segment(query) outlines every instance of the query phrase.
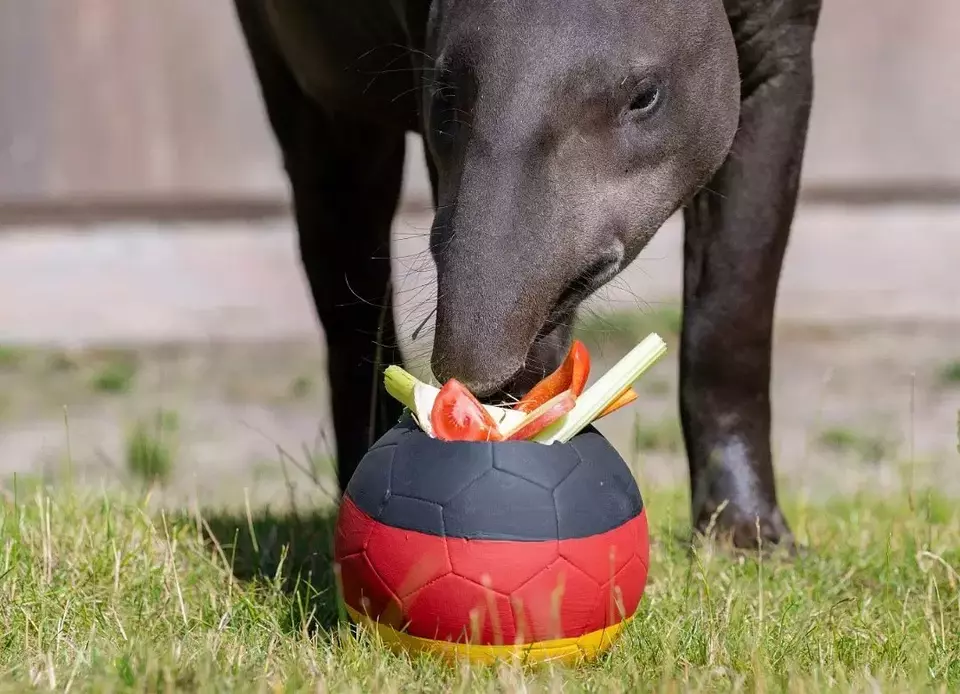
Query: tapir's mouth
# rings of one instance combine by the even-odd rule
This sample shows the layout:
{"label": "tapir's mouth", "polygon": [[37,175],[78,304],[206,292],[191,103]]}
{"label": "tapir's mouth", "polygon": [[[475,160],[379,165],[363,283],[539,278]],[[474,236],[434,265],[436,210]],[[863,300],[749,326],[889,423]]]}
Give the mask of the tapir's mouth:
{"label": "tapir's mouth", "polygon": [[523,365],[508,381],[495,391],[481,398],[487,404],[508,404],[519,399],[541,380],[558,367],[564,357],[567,346],[565,338],[572,331],[576,308],[588,297],[618,273],[622,260],[622,253],[611,253],[592,263],[567,284],[561,292],[529,347]]}
{"label": "tapir's mouth", "polygon": [[528,350],[522,367],[502,386],[494,392],[479,399],[488,404],[507,405],[520,399],[534,386],[559,366],[565,354],[565,350],[561,346],[563,337],[572,326],[576,304],[573,304],[565,313],[553,312],[550,319],[541,328]]}
{"label": "tapir's mouth", "polygon": [[525,365],[508,383],[496,391],[479,399],[486,404],[509,406],[520,399],[551,371],[541,369]]}
{"label": "tapir's mouth", "polygon": [[547,310],[533,313],[528,320],[538,321],[540,325],[529,325],[534,330],[524,353],[519,353],[524,345],[513,342],[510,347],[518,351],[508,354],[510,363],[519,365],[514,372],[501,375],[502,380],[477,383],[468,381],[472,390],[484,403],[502,405],[516,401],[560,365],[568,349],[577,307],[588,297],[618,273],[623,261],[622,245],[611,249],[584,267],[556,293]]}

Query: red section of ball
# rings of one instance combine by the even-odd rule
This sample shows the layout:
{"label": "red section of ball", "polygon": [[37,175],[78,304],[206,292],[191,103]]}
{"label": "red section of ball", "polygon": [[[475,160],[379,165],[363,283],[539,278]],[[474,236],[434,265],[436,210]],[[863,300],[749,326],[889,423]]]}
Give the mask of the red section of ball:
{"label": "red section of ball", "polygon": [[508,597],[456,574],[449,573],[421,589],[403,601],[404,612],[409,621],[406,631],[416,636],[440,640],[502,645],[514,643],[515,631],[514,618]]}
{"label": "red section of ball", "polygon": [[595,537],[569,539],[564,541],[561,554],[568,562],[588,575],[599,585],[607,584],[637,553],[637,523],[628,522],[603,534],[604,542],[598,542]]}
{"label": "red section of ball", "polygon": [[646,584],[649,556],[647,520],[644,512],[616,529],[592,537],[545,542],[464,540],[399,529],[378,522],[359,510],[349,498],[343,499],[335,537],[335,557],[340,566],[345,601],[354,609],[417,637],[491,644],[525,642],[578,636],[615,624],[635,611]]}
{"label": "red section of ball", "polygon": [[634,612],[642,596],[646,581],[647,569],[638,556],[634,556],[618,574],[610,581],[605,584],[601,592],[601,598],[597,605],[597,611],[593,616],[593,620],[601,620],[608,626],[619,622]]}
{"label": "red section of ball", "polygon": [[366,555],[382,579],[401,600],[431,582],[452,572],[448,556],[441,543],[431,540],[430,536],[412,531],[401,530],[379,523],[373,523],[365,551]]}
{"label": "red section of ball", "polygon": [[582,635],[602,628],[604,624],[594,619],[595,607],[601,595],[601,588],[593,579],[562,557],[559,557],[511,595],[511,600],[525,641],[544,641]]}
{"label": "red section of ball", "polygon": [[635,525],[637,535],[636,540],[637,555],[644,567],[644,581],[646,577],[646,572],[649,567],[649,552],[650,548],[649,537],[649,529],[646,514],[644,509],[639,516]]}
{"label": "red section of ball", "polygon": [[371,531],[374,525],[369,517],[364,513],[350,500],[345,498],[340,506],[334,538],[334,551],[337,558],[359,553],[364,550]]}
{"label": "red section of ball", "polygon": [[402,628],[404,619],[401,604],[389,587],[374,570],[365,552],[361,552],[339,559],[344,601],[358,611],[371,616],[395,628]]}
{"label": "red section of ball", "polygon": [[[535,576],[558,557],[559,545],[558,541],[528,542],[518,542],[467,540],[460,538],[446,538],[446,545],[454,573],[505,595],[509,595]],[[522,545],[523,552],[517,549]]]}

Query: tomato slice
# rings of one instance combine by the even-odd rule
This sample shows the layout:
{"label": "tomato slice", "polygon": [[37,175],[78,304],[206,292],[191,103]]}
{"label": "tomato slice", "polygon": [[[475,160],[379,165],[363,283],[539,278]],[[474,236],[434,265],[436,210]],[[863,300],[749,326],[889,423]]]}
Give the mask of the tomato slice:
{"label": "tomato slice", "polygon": [[597,416],[594,421],[611,413],[637,400],[638,396],[637,392],[631,387],[621,395]]}
{"label": "tomato slice", "polygon": [[464,385],[455,379],[450,379],[440,389],[431,411],[431,422],[436,438],[446,441],[499,441],[503,439],[496,422],[490,414]]}
{"label": "tomato slice", "polygon": [[511,431],[505,434],[507,441],[528,440],[553,423],[574,408],[577,400],[571,391],[567,390],[552,398],[529,414]]}
{"label": "tomato slice", "polygon": [[580,340],[575,340],[563,362],[554,372],[542,380],[527,393],[513,408],[528,413],[533,411],[551,399],[568,390],[576,397],[580,395],[585,388],[590,373],[590,356],[587,347]]}

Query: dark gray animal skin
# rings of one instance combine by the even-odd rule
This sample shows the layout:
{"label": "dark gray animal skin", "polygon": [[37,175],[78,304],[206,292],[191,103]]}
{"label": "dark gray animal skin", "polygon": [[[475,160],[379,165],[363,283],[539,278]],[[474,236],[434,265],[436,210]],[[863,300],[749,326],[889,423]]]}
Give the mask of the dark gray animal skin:
{"label": "dark gray animal skin", "polygon": [[796,201],[813,88],[811,49],[822,2],[812,0],[234,0],[292,190],[302,259],[327,339],[341,490],[371,442],[398,420],[399,408],[380,388],[377,363],[399,362],[390,294],[389,232],[400,194],[406,131],[423,133],[437,210],[430,237],[439,280],[433,367],[439,379],[456,377],[487,399],[522,393],[559,363],[569,344],[571,322],[578,304],[630,262],[671,214],[682,207],[685,223],[684,313],[680,360],[680,408],[689,462],[694,527],[727,532],[739,547],[756,546],[758,520],[764,544],[794,544],[777,502],[770,442],[771,332],[777,286]]}

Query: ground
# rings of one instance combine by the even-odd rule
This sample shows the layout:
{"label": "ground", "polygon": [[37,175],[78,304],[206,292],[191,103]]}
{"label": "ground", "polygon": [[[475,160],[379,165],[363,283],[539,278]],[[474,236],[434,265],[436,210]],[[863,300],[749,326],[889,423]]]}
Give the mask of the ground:
{"label": "ground", "polygon": [[[651,583],[636,624],[609,660],[578,673],[457,672],[381,655],[369,640],[335,624],[333,595],[290,590],[289,580],[271,583],[286,538],[294,541],[286,570],[314,569],[314,588],[329,587],[328,546],[332,460],[323,352],[297,263],[289,221],[168,228],[122,225],[97,229],[5,230],[0,239],[0,526],[1,681],[14,691],[28,679],[41,687],[162,689],[237,690],[284,682],[289,689],[372,690],[547,690],[564,691],[704,690],[955,690],[960,682],[960,554],[958,415],[960,409],[959,210],[894,208],[849,210],[814,208],[801,211],[787,261],[779,303],[773,391],[777,470],[790,521],[811,552],[797,560],[734,558],[705,547],[689,558],[681,541],[689,524],[676,401],[676,334],[679,322],[680,228],[674,219],[641,258],[584,312],[578,329],[598,359],[597,373],[652,329],[666,337],[671,352],[639,384],[641,401],[600,425],[633,467],[650,509],[655,543]],[[414,214],[398,219],[395,250],[404,348],[416,363],[429,349],[428,337],[411,338],[431,299],[429,262],[422,253],[427,217]],[[303,613],[317,608],[321,630],[305,633]],[[246,538],[248,508],[258,541]]]}
{"label": "ground", "polygon": [[[247,488],[254,504],[286,502],[291,484],[302,491],[297,465],[309,467],[329,482],[331,445],[322,345],[299,268],[290,219],[245,224],[110,226],[92,229],[8,229],[0,238],[0,426],[0,483],[14,475],[56,475],[69,453],[75,473],[96,485],[130,483],[130,470],[158,458],[168,473],[163,493],[173,505],[196,497],[236,504]],[[860,490],[901,490],[903,484],[935,483],[947,493],[960,491],[957,469],[957,413],[960,408],[960,282],[954,260],[960,256],[960,208],[829,208],[813,207],[800,211],[788,255],[779,298],[773,386],[775,455],[782,486],[814,496]],[[672,219],[647,251],[584,311],[581,328],[602,368],[653,329],[662,332],[671,351],[641,382],[642,402],[602,423],[602,429],[635,465],[643,488],[684,484],[686,473],[679,436],[676,396],[676,335],[681,277],[681,229]],[[432,265],[424,253],[428,216],[412,213],[397,219],[394,249],[404,351],[420,363],[429,350],[429,329],[411,339],[432,300]],[[143,441],[158,444],[152,454],[134,451]]]}
{"label": "ground", "polygon": [[449,668],[432,659],[390,655],[368,634],[339,621],[329,561],[331,514],[273,515],[205,511],[155,512],[149,499],[63,490],[48,497],[39,489],[17,489],[0,499],[0,530],[4,539],[0,572],[0,689],[13,692],[32,685],[41,689],[94,691],[429,692],[841,691],[950,692],[960,687],[960,517],[955,503],[930,494],[884,501],[870,496],[829,504],[789,503],[788,509],[808,554],[793,563],[777,556],[734,556],[720,547],[685,545],[685,493],[648,495],[653,540],[649,585],[635,620],[619,644],[597,663],[577,668]]}

